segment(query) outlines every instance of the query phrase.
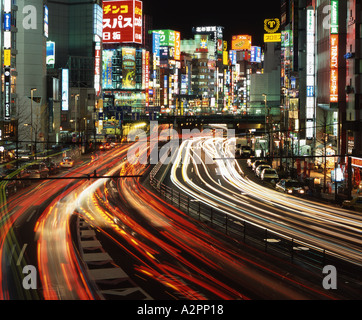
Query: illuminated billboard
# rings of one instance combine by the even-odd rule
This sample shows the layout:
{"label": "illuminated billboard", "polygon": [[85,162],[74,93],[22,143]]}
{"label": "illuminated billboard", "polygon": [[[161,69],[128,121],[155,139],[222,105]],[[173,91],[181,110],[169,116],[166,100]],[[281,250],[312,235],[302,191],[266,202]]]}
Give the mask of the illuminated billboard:
{"label": "illuminated billboard", "polygon": [[261,52],[261,47],[252,46],[251,51],[251,55],[250,62],[257,63],[261,63],[261,56],[262,50]]}
{"label": "illuminated billboard", "polygon": [[112,67],[113,67],[112,61],[115,50],[113,49],[111,50],[103,50],[102,55],[102,85],[103,89],[113,89],[112,79],[113,75]]}
{"label": "illuminated billboard", "polygon": [[4,107],[5,105],[4,112],[4,119],[5,121],[9,121],[11,118],[11,74],[10,69],[11,68],[8,67],[4,68]]}
{"label": "illuminated billboard", "polygon": [[251,50],[252,38],[250,35],[237,35],[232,37],[232,50],[237,50],[235,51],[244,50]]}
{"label": "illuminated billboard", "polygon": [[331,34],[331,38],[330,53],[331,57],[330,70],[330,102],[332,103],[336,103],[339,101],[338,96],[338,42],[339,36],[335,34]]}
{"label": "illuminated billboard", "polygon": [[55,63],[55,42],[49,41],[47,41],[46,44],[46,64],[49,65],[54,65]]}
{"label": "illuminated billboard", "polygon": [[338,34],[339,32],[339,21],[338,17],[339,11],[339,1],[337,0],[331,0],[331,34]]}
{"label": "illuminated billboard", "polygon": [[277,33],[280,29],[281,24],[279,19],[275,18],[276,19],[268,19],[264,20],[264,29],[267,33],[272,34]]}
{"label": "illuminated billboard", "polygon": [[69,69],[62,69],[62,111],[68,111],[69,109]]}
{"label": "illuminated billboard", "polygon": [[331,0],[331,18],[330,41],[330,103],[338,103],[339,101],[338,75],[339,63],[339,56],[338,52],[339,48],[339,34],[338,36],[339,28],[339,21],[338,17],[339,11],[339,0]]}
{"label": "illuminated billboard", "polygon": [[101,91],[101,56],[102,48],[100,40],[95,43],[95,56],[94,75],[94,86],[96,93],[96,94],[98,97]]}
{"label": "illuminated billboard", "polygon": [[[156,39],[158,47],[168,47],[168,54],[170,59],[178,60],[178,62],[181,58],[181,36],[180,32],[172,30],[152,30],[152,33],[155,33],[159,34],[159,39],[160,40]],[[162,51],[161,53],[161,59],[162,57]]]}
{"label": "illuminated billboard", "polygon": [[143,12],[142,14],[143,7],[141,1],[131,0],[121,0],[119,1],[103,1],[103,43],[133,43],[142,44],[142,40]]}
{"label": "illuminated billboard", "polygon": [[281,33],[276,33],[272,34],[264,34],[264,42],[268,43],[273,42],[281,42],[282,40]]}
{"label": "illuminated billboard", "polygon": [[122,48],[122,88],[125,89],[129,89],[133,90],[136,89],[136,49],[134,48]]}
{"label": "illuminated billboard", "polygon": [[175,60],[180,61],[181,59],[181,33],[176,31],[175,32]]}
{"label": "illuminated billboard", "polygon": [[315,135],[315,85],[315,17],[314,8],[307,9],[307,29],[306,64],[306,83],[307,87],[306,110],[306,139],[312,139]]}

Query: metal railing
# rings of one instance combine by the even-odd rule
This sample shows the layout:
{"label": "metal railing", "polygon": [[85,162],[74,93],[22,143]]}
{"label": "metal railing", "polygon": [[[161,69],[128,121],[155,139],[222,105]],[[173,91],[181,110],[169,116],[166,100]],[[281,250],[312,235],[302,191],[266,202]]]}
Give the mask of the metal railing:
{"label": "metal railing", "polygon": [[[192,218],[206,224],[215,230],[223,233],[238,242],[246,244],[272,255],[292,262],[293,263],[306,266],[315,270],[321,271],[327,265],[333,265],[343,271],[343,275],[362,280],[362,262],[350,260],[335,253],[313,245],[304,241],[284,235],[274,230],[264,228],[242,218],[236,216],[230,213],[226,213],[196,199],[192,198],[180,191],[170,187],[161,182],[156,179],[154,173],[150,177],[150,184],[159,194],[164,200],[185,213]],[[157,166],[157,172],[161,168]]]}

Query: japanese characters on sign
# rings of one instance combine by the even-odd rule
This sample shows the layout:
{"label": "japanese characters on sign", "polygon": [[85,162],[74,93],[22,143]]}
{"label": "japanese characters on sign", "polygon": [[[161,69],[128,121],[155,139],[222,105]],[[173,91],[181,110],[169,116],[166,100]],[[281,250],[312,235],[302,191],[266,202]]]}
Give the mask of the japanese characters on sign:
{"label": "japanese characters on sign", "polygon": [[330,103],[334,103],[338,102],[338,35],[332,33],[331,38],[331,51],[330,55],[331,55],[330,76]]}
{"label": "japanese characters on sign", "polygon": [[339,55],[338,57],[339,43],[339,38],[338,34],[339,30],[339,21],[338,17],[339,11],[339,0],[331,0],[331,19],[330,42],[330,103],[338,103],[339,99],[338,77],[339,61],[338,63]]}
{"label": "japanese characters on sign", "polygon": [[315,135],[315,91],[315,48],[314,44],[315,40],[315,11],[311,6],[307,11],[307,30],[306,65],[306,83],[307,87],[306,110],[306,139],[312,139]]}
{"label": "japanese characters on sign", "polygon": [[232,50],[237,50],[235,51],[244,50],[251,50],[252,37],[249,35],[237,35],[232,37]]}
{"label": "japanese characters on sign", "polygon": [[281,33],[275,33],[273,34],[264,34],[264,42],[281,42]]}
{"label": "japanese characters on sign", "polygon": [[3,116],[4,116],[3,120],[7,121],[11,120],[11,0],[4,0],[3,19],[4,23],[3,26],[3,48],[4,52],[3,69],[4,89],[3,100]]}
{"label": "japanese characters on sign", "polygon": [[135,43],[142,44],[143,40],[142,32],[143,18],[143,9],[141,1],[131,0],[122,0],[118,1],[103,1],[103,43]]}

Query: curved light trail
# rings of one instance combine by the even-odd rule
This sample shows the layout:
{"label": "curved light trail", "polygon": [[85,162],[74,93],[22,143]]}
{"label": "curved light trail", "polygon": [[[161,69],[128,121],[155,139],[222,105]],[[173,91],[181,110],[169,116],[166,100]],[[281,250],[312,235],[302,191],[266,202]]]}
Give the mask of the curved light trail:
{"label": "curved light trail", "polygon": [[[233,148],[235,141],[230,140],[226,141],[222,138],[197,138],[192,140],[184,141],[181,146],[175,162],[171,170],[171,180],[179,188],[190,196],[223,212],[237,218],[246,220],[262,228],[266,228],[287,236],[327,250],[339,256],[358,264],[362,264],[362,254],[360,247],[362,224],[362,218],[347,211],[303,199],[282,194],[276,191],[261,186],[251,181],[247,178],[234,157]],[[196,184],[192,181],[195,174],[189,174],[192,166],[200,183]],[[202,149],[202,155],[194,151]],[[215,160],[207,164],[204,162],[211,159]],[[224,183],[219,183],[221,178]],[[218,174],[212,173],[217,170]]]}

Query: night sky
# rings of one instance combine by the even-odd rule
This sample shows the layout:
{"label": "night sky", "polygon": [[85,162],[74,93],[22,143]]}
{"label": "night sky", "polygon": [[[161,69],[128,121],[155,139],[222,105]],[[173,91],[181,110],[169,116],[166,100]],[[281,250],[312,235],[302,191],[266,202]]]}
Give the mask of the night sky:
{"label": "night sky", "polygon": [[226,0],[217,2],[210,0],[180,0],[176,1],[164,0],[143,0],[144,8],[144,12],[153,17],[153,24],[155,29],[170,29],[180,31],[182,39],[192,38],[192,27],[197,26],[224,26],[224,40],[231,41],[231,36],[241,34],[249,34],[253,36],[253,45],[262,45],[264,32],[263,27],[264,19],[271,18],[280,18],[280,8],[281,0],[275,0],[263,1],[257,0]]}

